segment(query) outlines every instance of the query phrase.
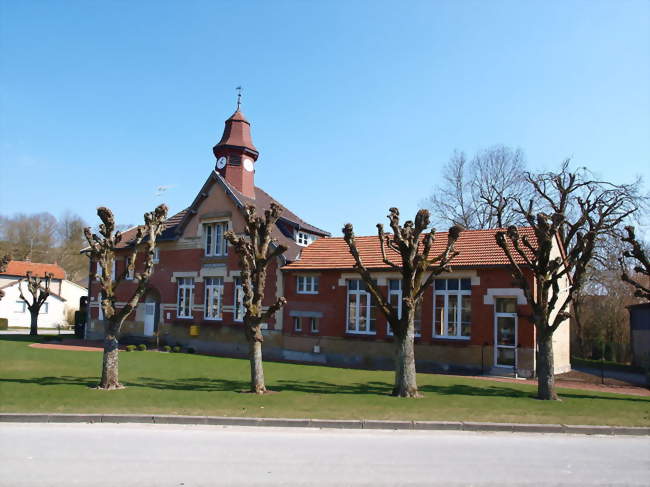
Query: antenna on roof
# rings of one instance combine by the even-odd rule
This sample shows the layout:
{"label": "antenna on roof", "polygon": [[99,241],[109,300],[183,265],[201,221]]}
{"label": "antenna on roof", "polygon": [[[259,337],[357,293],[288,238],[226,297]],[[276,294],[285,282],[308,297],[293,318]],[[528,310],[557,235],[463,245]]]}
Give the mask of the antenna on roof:
{"label": "antenna on roof", "polygon": [[242,89],[242,87],[241,86],[237,86],[236,89],[238,93],[237,98],[237,111],[239,111],[241,103]]}

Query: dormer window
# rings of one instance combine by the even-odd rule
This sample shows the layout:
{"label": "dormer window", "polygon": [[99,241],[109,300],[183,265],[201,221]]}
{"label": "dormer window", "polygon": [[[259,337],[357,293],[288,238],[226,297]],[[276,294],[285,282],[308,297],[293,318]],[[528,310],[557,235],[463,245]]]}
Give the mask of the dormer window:
{"label": "dormer window", "polygon": [[296,231],[296,241],[298,245],[305,246],[309,245],[312,242],[317,238],[313,235],[305,232],[300,231]]}
{"label": "dormer window", "polygon": [[205,256],[227,256],[227,242],[224,236],[225,232],[228,230],[228,226],[227,222],[219,222],[215,223],[209,223],[203,224],[204,244]]}

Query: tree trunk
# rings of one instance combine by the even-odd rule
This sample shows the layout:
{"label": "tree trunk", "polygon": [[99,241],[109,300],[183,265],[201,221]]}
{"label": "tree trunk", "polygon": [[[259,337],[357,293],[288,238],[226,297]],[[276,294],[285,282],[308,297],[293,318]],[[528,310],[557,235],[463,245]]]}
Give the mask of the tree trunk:
{"label": "tree trunk", "polygon": [[38,334],[38,318],[39,310],[34,311],[30,310],[30,315],[31,319],[30,326],[30,336],[37,336]]}
{"label": "tree trunk", "polygon": [[407,334],[395,333],[396,354],[395,373],[395,384],[391,395],[399,397],[421,397],[418,391],[416,379],[416,373],[414,353],[414,324],[410,322]]}
{"label": "tree trunk", "polygon": [[102,376],[98,389],[109,390],[121,389],[125,387],[119,383],[118,374],[118,346],[119,346],[117,338],[114,334],[106,334],[104,341],[104,348],[102,368]]}
{"label": "tree trunk", "polygon": [[262,337],[259,325],[253,327],[249,327],[247,337],[249,344],[249,352],[251,379],[251,392],[258,394],[263,394],[267,392],[265,385],[262,356]]}
{"label": "tree trunk", "polygon": [[537,358],[538,392],[538,398],[544,400],[560,400],[555,392],[554,369],[554,360],[552,342],[552,333],[539,331],[537,332],[538,350]]}

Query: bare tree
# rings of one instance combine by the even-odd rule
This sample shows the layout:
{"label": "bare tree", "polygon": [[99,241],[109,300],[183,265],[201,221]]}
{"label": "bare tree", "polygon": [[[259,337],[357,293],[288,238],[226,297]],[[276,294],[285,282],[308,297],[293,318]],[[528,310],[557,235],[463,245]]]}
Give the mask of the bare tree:
{"label": "bare tree", "polygon": [[[526,180],[533,188],[537,199],[531,199],[526,206],[519,198],[515,200],[528,225],[534,230],[536,241],[532,242],[525,236],[521,236],[516,226],[510,226],[506,232],[497,232],[495,239],[509,260],[515,281],[523,291],[529,305],[532,309],[538,347],[537,360],[538,398],[548,400],[558,400],[555,390],[552,338],[555,331],[570,316],[570,306],[584,285],[589,265],[594,257],[598,239],[611,232],[637,209],[638,199],[638,185],[617,185],[592,179],[586,168],[571,171],[566,160],[559,173],[526,174]],[[532,273],[532,282],[526,274],[525,268]],[[515,255],[519,256],[525,265],[518,264]],[[537,211],[533,208],[536,201],[538,206]]]}
{"label": "bare tree", "polygon": [[523,198],[526,188],[524,174],[525,163],[522,151],[518,149],[514,150],[504,146],[495,146],[479,152],[468,162],[466,155],[462,152],[455,151],[443,172],[443,182],[424,203],[433,213],[435,220],[472,229],[501,228],[511,224],[522,224],[522,218],[514,202],[514,198]]}
{"label": "bare tree", "polygon": [[[50,285],[53,275],[50,273],[45,273],[43,278],[33,276],[31,271],[27,271],[26,277],[19,281],[18,286],[20,297],[24,302],[29,310],[30,314],[30,336],[38,336],[38,318],[41,308],[44,304],[50,295]],[[31,302],[24,296],[23,289],[23,282],[27,282],[27,289],[31,296]]]}
{"label": "bare tree", "polygon": [[265,210],[263,217],[256,214],[256,208],[252,205],[247,205],[244,213],[245,225],[245,236],[238,236],[232,231],[225,232],[225,237],[234,247],[240,259],[244,314],[243,321],[246,338],[249,344],[249,354],[251,373],[251,392],[258,394],[263,394],[267,392],[264,376],[262,358],[262,347],[263,337],[260,326],[264,323],[286,304],[286,299],[280,296],[265,312],[263,304],[266,280],[268,268],[272,261],[284,253],[288,248],[278,243],[271,238],[271,231],[282,211],[279,205],[272,203],[269,209]]}
{"label": "bare tree", "polygon": [[17,214],[13,217],[3,219],[2,230],[3,238],[8,249],[17,260],[29,260],[37,262],[51,262],[53,257],[52,249],[56,246],[56,228],[57,222],[55,217],[49,213],[45,212],[31,215]]}
{"label": "bare tree", "polygon": [[87,226],[85,221],[79,216],[67,210],[58,220],[57,225],[58,247],[53,252],[58,263],[65,269],[67,278],[72,281],[78,282],[87,277],[87,260],[79,251],[84,245],[84,228]]}
{"label": "bare tree", "polygon": [[[395,381],[392,395],[400,397],[420,397],[417,386],[414,351],[415,321],[416,310],[426,290],[433,282],[435,277],[443,272],[450,272],[450,262],[459,253],[453,250],[461,231],[460,227],[456,226],[450,228],[444,250],[434,257],[429,257],[436,238],[435,229],[432,229],[421,238],[430,223],[429,210],[420,209],[416,215],[415,222],[407,221],[401,227],[398,208],[390,208],[388,217],[393,234],[384,234],[383,224],[377,224],[379,242],[383,262],[393,270],[401,272],[402,278],[402,298],[401,315],[380,290],[369,270],[364,264],[357,248],[352,224],[346,224],[343,229],[344,238],[355,261],[355,267],[360,274],[370,293],[389,323],[395,338],[396,350]],[[388,256],[401,258],[399,265],[393,262]]]}
{"label": "bare tree", "polygon": [[[8,265],[11,260],[11,256],[9,255],[4,255],[0,261],[0,273],[3,273],[7,271]],[[5,294],[3,290],[0,289],[0,301],[4,296]]]}
{"label": "bare tree", "polygon": [[[623,252],[623,256],[620,261],[621,266],[624,270],[621,276],[623,281],[635,287],[635,296],[639,297],[650,302],[650,261],[642,244],[636,237],[634,227],[630,226],[625,227],[626,234],[621,239],[624,243],[628,244],[631,248]],[[629,272],[625,269],[625,257],[637,262],[633,269],[637,276],[631,276]]]}
{"label": "bare tree", "polygon": [[[168,209],[166,205],[161,204],[152,212],[144,213],[144,225],[137,228],[135,238],[130,244],[130,256],[127,261],[129,264],[119,276],[112,276],[113,264],[115,260],[115,251],[122,238],[122,233],[116,229],[113,213],[107,207],[98,207],[97,213],[102,222],[99,226],[99,235],[92,233],[90,228],[85,228],[84,233],[89,246],[86,251],[90,257],[103,270],[100,276],[98,272],[94,277],[99,281],[100,287],[101,305],[105,319],[104,348],[101,379],[98,389],[111,390],[123,388],[118,379],[118,338],[123,322],[134,311],[145,292],[154,267],[153,261],[156,239],[163,231]],[[128,275],[133,275],[138,285],[121,309],[117,308],[116,290]],[[145,247],[143,272],[135,273],[135,262],[142,243]]]}

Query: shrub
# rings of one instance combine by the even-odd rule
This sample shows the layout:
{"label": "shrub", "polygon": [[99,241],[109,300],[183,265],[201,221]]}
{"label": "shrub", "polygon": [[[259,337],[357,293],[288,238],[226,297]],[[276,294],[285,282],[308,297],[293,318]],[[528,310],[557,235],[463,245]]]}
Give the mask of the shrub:
{"label": "shrub", "polygon": [[7,330],[8,328],[8,319],[6,318],[0,318],[0,330]]}
{"label": "shrub", "polygon": [[174,346],[172,349],[173,352],[176,353],[180,353],[181,351],[181,347],[179,346]]}
{"label": "shrub", "polygon": [[189,354],[193,354],[195,353],[195,349],[191,347],[189,347],[186,352]]}
{"label": "shrub", "polygon": [[131,352],[136,350],[136,346],[134,345],[127,345],[125,348],[125,349],[127,352]]}
{"label": "shrub", "polygon": [[137,347],[138,351],[146,351],[147,349],[147,348],[146,344],[138,344]]}
{"label": "shrub", "polygon": [[167,345],[166,344],[163,348],[163,351],[166,352],[171,352],[172,348],[171,346]]}

